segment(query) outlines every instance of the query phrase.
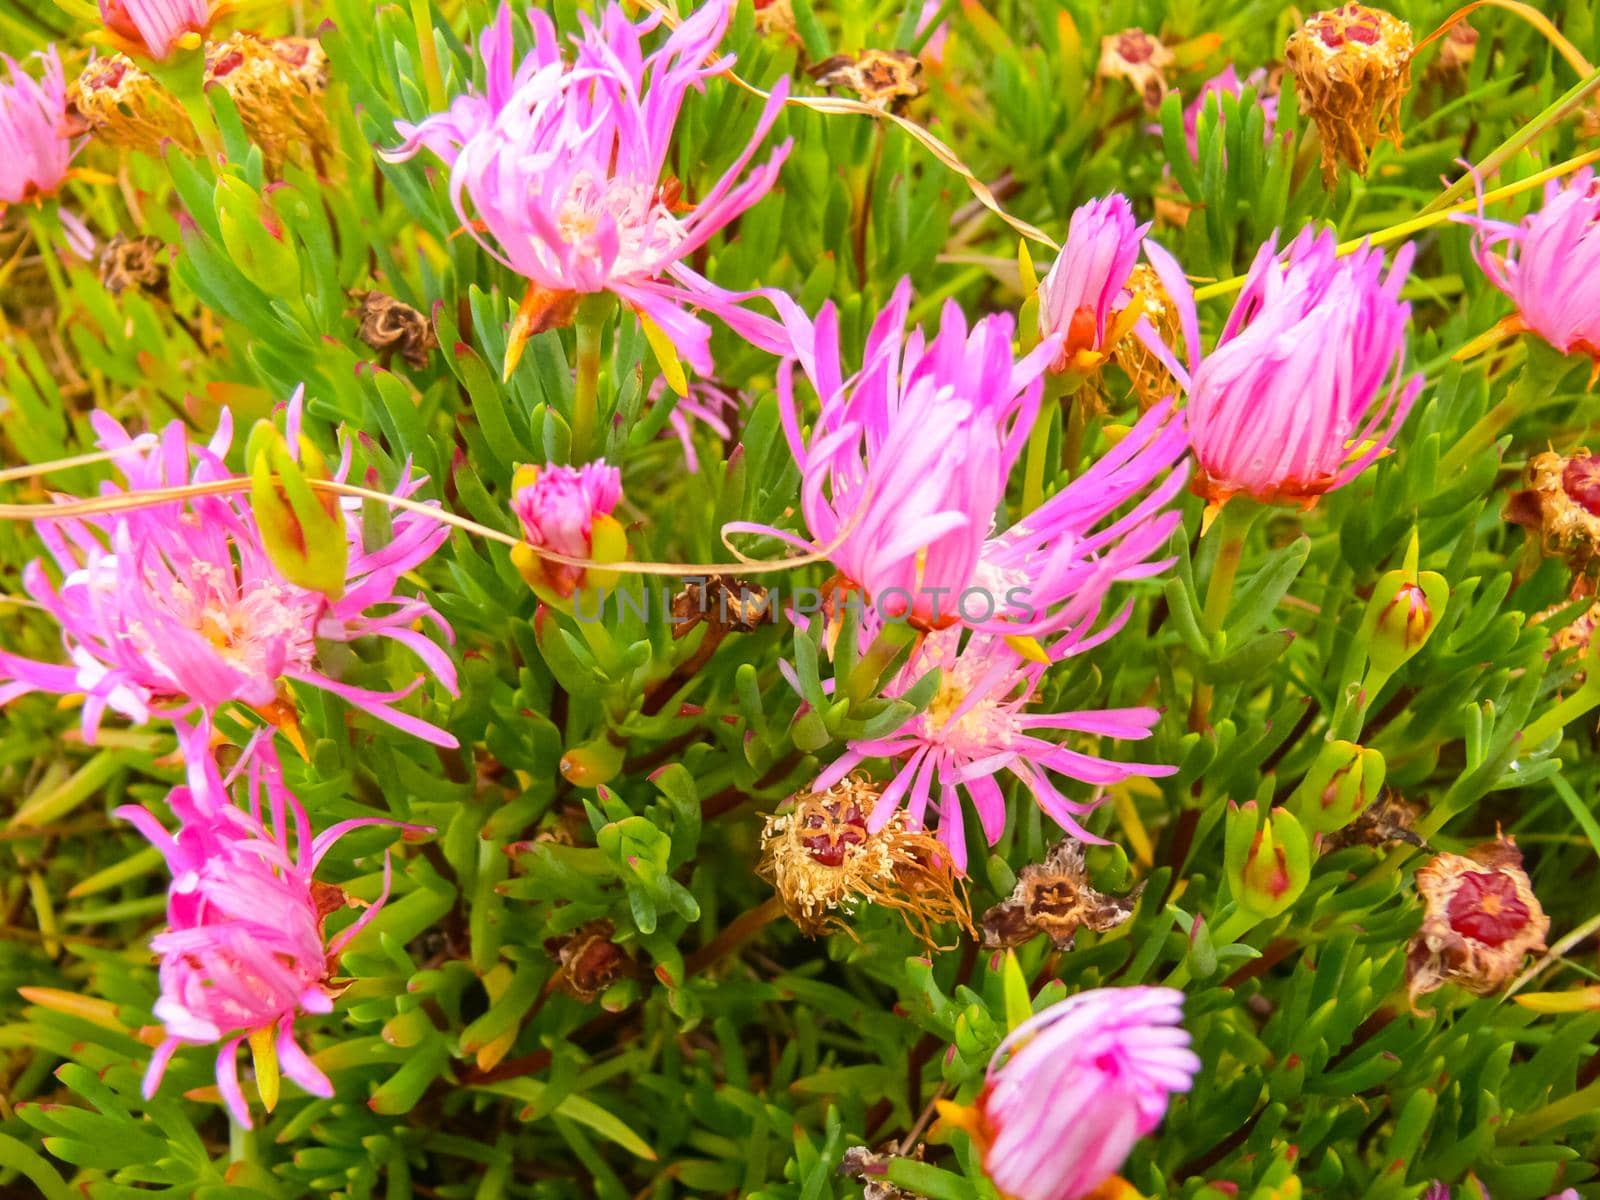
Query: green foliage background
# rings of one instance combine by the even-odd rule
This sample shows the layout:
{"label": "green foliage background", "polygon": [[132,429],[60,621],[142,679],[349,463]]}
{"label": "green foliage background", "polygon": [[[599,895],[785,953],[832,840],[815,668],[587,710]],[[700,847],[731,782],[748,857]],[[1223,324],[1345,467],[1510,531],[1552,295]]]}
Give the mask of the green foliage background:
{"label": "green foliage background", "polygon": [[[110,729],[90,748],[50,697],[6,709],[0,750],[0,1182],[7,1195],[649,1198],[718,1195],[804,1200],[858,1195],[835,1171],[845,1147],[903,1138],[937,1092],[967,1095],[1007,1025],[1006,970],[970,944],[929,958],[890,915],[867,909],[848,935],[810,942],[781,921],[729,952],[723,932],[770,895],[753,873],[762,815],[809,781],[850,735],[904,713],[871,699],[806,722],[776,663],[794,659],[809,691],[817,648],[785,625],[731,637],[692,679],[673,675],[697,643],[674,643],[663,616],[617,618],[593,636],[537,607],[503,550],[458,531],[421,575],[458,637],[462,697],[427,688],[419,710],[454,731],[466,749],[443,754],[301,691],[309,760],[288,769],[317,826],[373,809],[440,830],[428,845],[397,847],[396,897],[341,959],[351,987],[307,1039],[339,1090],[333,1101],[288,1094],[250,1136],[209,1099],[210,1054],[180,1053],[157,1100],[138,1097],[156,982],[146,943],[162,919],[167,881],[158,855],[108,815],[118,803],[157,801],[181,774],[161,728]],[[1600,1008],[1543,1016],[1508,1000],[1441,993],[1433,1016],[1411,1015],[1404,998],[1404,945],[1420,920],[1409,848],[1325,852],[1296,904],[1235,940],[1213,936],[1234,907],[1222,874],[1228,803],[1292,799],[1359,673],[1366,597],[1413,537],[1452,593],[1434,636],[1373,698],[1357,740],[1384,753],[1391,788],[1421,804],[1437,850],[1515,834],[1557,938],[1594,927],[1600,833],[1592,714],[1532,742],[1523,732],[1576,688],[1580,665],[1528,617],[1565,601],[1572,578],[1500,517],[1527,455],[1585,444],[1593,418],[1587,364],[1515,346],[1459,364],[1450,355],[1510,310],[1470,258],[1468,232],[1448,223],[1419,233],[1411,355],[1428,384],[1393,454],[1311,511],[1273,510],[1254,526],[1220,635],[1195,624],[1216,554],[1191,496],[1172,574],[1140,586],[1128,632],[1052,673],[1045,701],[1062,706],[1156,703],[1168,713],[1140,756],[1181,770],[1095,813],[1094,879],[1106,891],[1147,883],[1133,921],[1057,956],[1039,939],[1017,953],[1036,1008],[1079,988],[1188,978],[1187,1022],[1206,1069],[1123,1172],[1147,1196],[1407,1197],[1475,1175],[1498,1200],[1599,1193]],[[151,233],[177,248],[170,302],[104,292],[93,269],[47,248],[44,292],[8,287],[0,355],[0,432],[9,465],[79,452],[96,406],[138,426],[183,418],[207,430],[224,402],[244,425],[305,383],[315,438],[359,430],[358,466],[391,483],[409,456],[456,512],[514,534],[505,501],[514,465],[568,456],[571,331],[540,334],[508,385],[496,381],[520,285],[463,236],[434,166],[378,162],[394,121],[430,111],[418,35],[432,38],[451,96],[480,70],[463,41],[492,17],[485,0],[327,1],[245,8],[237,27],[317,33],[332,62],[327,107],[337,144],[328,180],[294,167],[270,190],[261,157],[217,99],[228,163],[89,148],[82,161],[118,181],[72,184],[65,200],[99,232]],[[1223,65],[1272,66],[1302,14],[1274,0],[951,1],[948,52],[907,114],[948,142],[1012,213],[1060,237],[1076,204],[1118,189],[1148,218],[1158,191],[1190,206],[1187,226],[1155,230],[1195,279],[1232,277],[1271,233],[1326,221],[1351,238],[1415,217],[1473,162],[1526,131],[1496,179],[1508,183],[1585,149],[1577,120],[1551,114],[1580,78],[1535,29],[1503,9],[1479,9],[1477,57],[1461,76],[1429,74],[1438,43],[1418,56],[1401,149],[1379,148],[1370,174],[1326,193],[1287,78],[1271,145],[1247,96],[1202,121],[1198,164],[1184,150],[1176,94],[1156,118],[1123,83],[1094,79],[1101,36],[1137,24],[1185,48],[1174,80],[1185,98]],[[1020,307],[1015,234],[976,204],[964,180],[886,122],[789,108],[777,132],[796,141],[777,188],[697,265],[725,287],[761,284],[841,306],[848,362],[898,278],[911,275],[924,321],[952,296],[971,314]],[[719,330],[718,377],[752,398],[734,450],[701,433],[701,473],[689,476],[648,392],[658,368],[631,317],[609,330],[601,402],[606,456],[623,467],[633,555],[667,561],[725,560],[721,523],[780,520],[798,493],[772,399],[773,360]],[[797,40],[759,36],[745,0],[727,40],[743,77],[763,86],[831,53],[914,43],[917,3],[794,0]],[[691,195],[717,176],[754,125],[759,103],[729,84],[690,100],[671,164]],[[375,286],[435,315],[441,347],[427,368],[381,367],[356,337],[349,293]],[[544,943],[598,917],[612,921],[639,968],[592,1005],[546,990],[556,967]],[[973,908],[994,903],[1056,836],[1024,793],[997,848],[973,847]],[[0,39],[16,55],[52,40],[75,55],[91,21],[38,0],[3,0]],[[931,1198],[996,1197],[958,1135],[893,1177]],[[341,842],[322,876],[370,899],[387,834]],[[622,769],[603,792],[562,778],[562,753],[607,745],[623,742]],[[50,658],[54,634],[37,613],[0,607],[6,647]],[[1524,373],[1513,420],[1494,448],[1450,456]],[[1600,58],[1595,7],[1575,0],[1545,9],[1581,53]],[[9,595],[38,546],[26,525],[0,524],[0,577]],[[346,677],[378,684],[409,678],[405,654],[359,647]],[[1577,988],[1595,979],[1592,940],[1540,975],[1539,990]],[[1450,14],[1449,4],[1410,0],[1395,7],[1421,36]],[[42,218],[17,209],[6,234],[36,259]],[[1191,733],[1183,720],[1198,686],[1214,688],[1210,730]],[[59,989],[89,1002],[30,1004],[17,987]],[[92,487],[89,469],[51,477],[65,491]],[[510,1039],[499,1065],[480,1069],[479,1049]],[[1227,314],[1226,298],[1201,305],[1208,332]],[[1533,191],[1496,207],[1509,220],[1535,203]],[[573,0],[554,0],[557,25],[576,27]],[[263,205],[282,222],[284,242],[263,232]],[[575,844],[533,840],[559,824]],[[1112,385],[1113,420],[1132,406]]]}

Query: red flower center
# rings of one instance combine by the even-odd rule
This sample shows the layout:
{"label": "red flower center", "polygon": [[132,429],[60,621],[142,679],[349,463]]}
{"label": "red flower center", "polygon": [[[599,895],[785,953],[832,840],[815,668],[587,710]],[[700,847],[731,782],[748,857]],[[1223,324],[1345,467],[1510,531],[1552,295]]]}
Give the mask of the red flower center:
{"label": "red flower center", "polygon": [[1571,458],[1566,464],[1562,473],[1562,488],[1571,499],[1592,515],[1600,517],[1600,459],[1586,455]]}
{"label": "red flower center", "polygon": [[1484,872],[1464,874],[1458,889],[1448,904],[1447,917],[1451,928],[1460,934],[1489,946],[1500,946],[1518,934],[1526,925],[1530,915],[1528,906],[1518,897],[1514,881],[1501,873]]}
{"label": "red flower center", "polygon": [[864,816],[856,805],[850,804],[831,821],[824,814],[814,812],[807,816],[803,828],[817,831],[801,837],[801,843],[818,864],[829,867],[842,867],[849,846],[860,845],[866,841],[867,833]]}
{"label": "red flower center", "polygon": [[1153,53],[1155,42],[1145,33],[1123,33],[1117,40],[1116,47],[1118,55],[1129,63],[1140,63],[1149,60]]}

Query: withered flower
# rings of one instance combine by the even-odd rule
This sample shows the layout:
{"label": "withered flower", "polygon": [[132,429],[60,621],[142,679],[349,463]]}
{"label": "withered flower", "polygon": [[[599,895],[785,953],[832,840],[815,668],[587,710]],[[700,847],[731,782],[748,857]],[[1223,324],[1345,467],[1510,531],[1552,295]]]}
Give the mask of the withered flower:
{"label": "withered flower", "polygon": [[193,126],[178,101],[151,76],[124,55],[115,52],[89,61],[68,91],[68,113],[82,129],[115,146],[157,154],[168,140],[192,151],[199,145]]}
{"label": "withered flower", "polygon": [[1460,77],[1467,72],[1475,57],[1479,33],[1463,18],[1451,25],[1442,42],[1432,70],[1438,76]]}
{"label": "withered flower", "polygon": [[1505,518],[1536,533],[1546,554],[1566,554],[1580,566],[1592,558],[1600,548],[1600,458],[1592,457],[1587,449],[1579,448],[1569,458],[1548,450],[1529,459],[1525,474],[1526,489],[1512,495],[1504,511]]}
{"label": "withered flower", "polygon": [[1102,37],[1101,52],[1096,74],[1098,79],[1119,78],[1127,81],[1142,97],[1146,106],[1152,110],[1158,109],[1168,90],[1166,71],[1174,64],[1174,54],[1158,38],[1138,28],[1130,28],[1119,33]]}
{"label": "withered flower", "polygon": [[906,1157],[918,1162],[925,1160],[925,1145],[919,1142],[909,1154],[898,1153],[896,1142],[890,1142],[879,1152],[870,1151],[864,1146],[851,1146],[845,1152],[836,1173],[842,1177],[857,1180],[863,1184],[862,1200],[923,1200],[922,1195],[888,1183],[884,1177],[892,1160]]}
{"label": "withered flower", "polygon": [[552,980],[552,985],[585,1004],[594,1001],[614,983],[632,973],[634,966],[631,956],[613,940],[616,929],[609,920],[600,919],[586,923],[569,935],[545,940],[545,948],[558,960],[559,968]]}
{"label": "withered flower", "polygon": [[[1142,413],[1179,390],[1178,382],[1161,359],[1139,337],[1123,337],[1109,357],[1130,378]],[[1148,263],[1139,262],[1133,268],[1126,285],[1133,297],[1132,303],[1153,326],[1164,345],[1181,347],[1184,343],[1179,310],[1154,270]]]}
{"label": "withered flower", "polygon": [[1327,852],[1356,845],[1379,846],[1403,843],[1420,848],[1425,846],[1423,839],[1411,830],[1422,811],[1421,806],[1405,800],[1397,792],[1387,791],[1349,824],[1324,836],[1321,843]]}
{"label": "withered flower", "polygon": [[754,23],[756,31],[763,36],[776,36],[788,39],[798,40],[795,18],[791,0],[754,0]]}
{"label": "withered flower", "polygon": [[771,620],[773,613],[767,588],[727,575],[716,575],[708,578],[692,580],[673,597],[671,604],[672,632],[675,639],[684,637],[700,624],[708,624],[714,632],[722,634],[732,632],[753,633],[764,619]]}
{"label": "withered flower", "polygon": [[809,68],[809,73],[821,86],[854,92],[861,100],[872,106],[898,112],[925,90],[921,79],[922,63],[916,56],[900,51],[867,49],[853,55],[835,55]]}
{"label": "withered flower", "polygon": [[[1600,623],[1600,601],[1595,601],[1580,616],[1559,628],[1551,636],[1551,649],[1547,654],[1570,653],[1573,660],[1580,661],[1587,656],[1596,628]],[[1557,613],[1570,607],[1570,601],[1544,610],[1534,616],[1530,623],[1543,625]],[[1573,686],[1581,686],[1586,677],[1587,672],[1580,670],[1572,678]],[[1572,596],[1575,601],[1584,593]]]}
{"label": "withered flower", "polygon": [[1399,111],[1401,100],[1409,88],[1413,45],[1410,27],[1387,12],[1359,4],[1348,4],[1312,15],[1288,40],[1285,52],[1287,66],[1296,78],[1301,111],[1313,117],[1322,138],[1322,165],[1325,185],[1332,191],[1337,182],[1337,168],[1340,161],[1365,176],[1370,149],[1383,137],[1400,146]]}
{"label": "withered flower", "polygon": [[1416,885],[1425,907],[1424,921],[1407,949],[1407,990],[1414,1011],[1419,997],[1452,982],[1481,997],[1499,991],[1520,968],[1527,954],[1543,952],[1550,923],[1531,887],[1513,838],[1503,836],[1472,849],[1467,855],[1439,854],[1417,872]]}
{"label": "withered flower", "polygon": [[99,259],[99,276],[101,284],[114,296],[129,289],[163,295],[167,287],[167,264],[163,253],[165,246],[159,238],[149,235],[131,238],[118,231],[107,244]]}
{"label": "withered flower", "polygon": [[1125,896],[1111,896],[1096,891],[1089,880],[1083,843],[1069,836],[1056,844],[1042,863],[1024,866],[1011,896],[989,909],[980,920],[984,948],[1007,949],[1024,944],[1040,933],[1047,934],[1057,950],[1070,950],[1079,927],[1105,933],[1129,919],[1143,890],[1143,882]]}
{"label": "withered flower", "polygon": [[768,816],[762,835],[763,850],[757,873],[774,886],[790,918],[807,937],[833,931],[853,932],[845,920],[863,902],[899,911],[909,930],[932,950],[941,948],[931,933],[935,925],[954,924],[973,934],[964,883],[954,870],[951,857],[935,835],[906,829],[903,813],[897,812],[879,832],[869,834],[866,821],[880,795],[879,787],[855,774],[824,791],[796,794],[788,811]]}
{"label": "withered flower", "polygon": [[319,44],[308,39],[268,39],[244,32],[206,46],[206,82],[224,88],[256,144],[260,145],[269,168],[275,171],[286,162],[302,159],[309,153],[313,162],[332,144],[323,97],[326,79],[326,57]]}
{"label": "withered flower", "polygon": [[356,313],[361,320],[356,335],[363,343],[386,354],[398,350],[406,362],[414,368],[421,369],[427,366],[430,353],[439,346],[431,320],[417,309],[381,292],[367,291],[351,294],[358,303]]}

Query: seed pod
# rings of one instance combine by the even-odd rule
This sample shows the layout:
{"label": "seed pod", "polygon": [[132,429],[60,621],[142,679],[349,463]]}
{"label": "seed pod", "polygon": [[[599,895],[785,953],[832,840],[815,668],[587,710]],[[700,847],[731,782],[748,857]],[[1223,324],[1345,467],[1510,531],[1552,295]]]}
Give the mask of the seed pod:
{"label": "seed pod", "polygon": [[1410,27],[1387,12],[1359,4],[1348,4],[1312,15],[1287,41],[1285,56],[1288,68],[1296,78],[1301,110],[1316,121],[1322,140],[1322,165],[1325,184],[1330,191],[1337,185],[1339,161],[1365,176],[1370,152],[1381,137],[1400,146],[1399,102],[1409,89],[1413,45]]}
{"label": "seed pod", "polygon": [[1057,949],[1070,949],[1080,926],[1099,932],[1109,931],[1128,920],[1137,904],[1143,885],[1123,897],[1102,894],[1091,885],[1085,862],[1083,843],[1069,837],[1057,843],[1043,863],[1024,866],[1011,896],[986,911],[980,921],[984,948],[1003,949],[1021,945],[1043,932]]}
{"label": "seed pod", "polygon": [[1504,511],[1505,518],[1537,535],[1545,554],[1567,556],[1579,567],[1589,562],[1600,548],[1600,457],[1593,457],[1586,448],[1579,448],[1569,458],[1548,450],[1531,457],[1525,471],[1526,488],[1512,495]]}

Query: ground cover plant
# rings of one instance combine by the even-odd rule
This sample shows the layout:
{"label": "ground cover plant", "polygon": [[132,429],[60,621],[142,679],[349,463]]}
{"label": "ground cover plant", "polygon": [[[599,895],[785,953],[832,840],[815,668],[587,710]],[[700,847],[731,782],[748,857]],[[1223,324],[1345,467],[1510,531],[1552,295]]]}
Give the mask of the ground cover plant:
{"label": "ground cover plant", "polygon": [[11,1196],[1105,1200],[1600,1196],[1600,645],[1600,437],[1600,70],[1595,7],[1498,0],[1305,10],[1268,0],[746,0],[217,4],[197,0],[0,0],[0,1194]]}

